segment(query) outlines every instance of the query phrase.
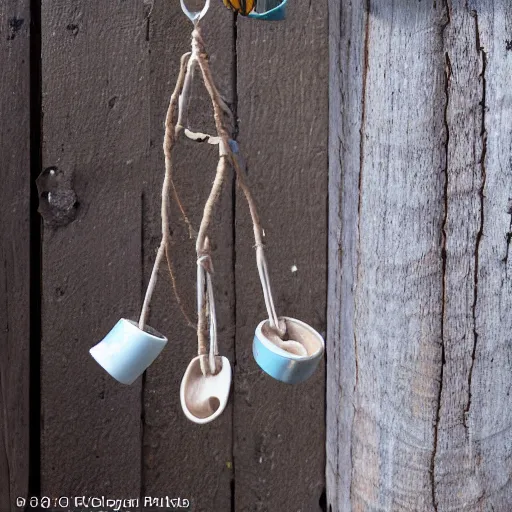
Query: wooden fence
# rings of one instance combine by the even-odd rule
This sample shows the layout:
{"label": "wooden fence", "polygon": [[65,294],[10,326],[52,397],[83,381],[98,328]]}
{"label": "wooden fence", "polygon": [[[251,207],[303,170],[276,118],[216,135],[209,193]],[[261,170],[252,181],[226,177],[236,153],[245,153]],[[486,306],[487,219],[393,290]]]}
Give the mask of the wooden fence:
{"label": "wooden fence", "polygon": [[[169,337],[169,345],[144,376],[129,388],[114,382],[87,354],[120,317],[136,318],[160,237],[159,197],[163,175],[163,120],[182,54],[189,48],[191,26],[175,0],[131,1],[6,0],[0,4],[0,170],[1,260],[0,275],[0,512],[17,510],[17,497],[50,497],[54,508],[58,497],[111,497],[115,498],[174,497],[188,498],[194,511],[320,511],[325,501],[325,365],[307,383],[292,387],[275,382],[258,370],[251,353],[253,330],[265,314],[256,268],[248,209],[233,180],[215,216],[214,247],[221,350],[234,364],[234,386],[229,406],[217,422],[204,426],[194,425],[183,416],[179,403],[179,383],[195,349],[195,334],[184,319],[171,292],[167,274],[162,270],[149,323]],[[279,311],[306,321],[326,333],[327,187],[327,6],[296,2],[284,23],[263,23],[235,17],[215,1],[204,23],[204,35],[217,84],[236,116],[234,131],[248,164],[248,178],[261,209],[268,245],[268,258]],[[215,169],[215,148],[189,142],[177,154],[176,180],[192,221],[197,224]],[[173,205],[173,260],[184,310],[194,316],[195,246]],[[209,104],[198,88],[193,126],[211,127]]]}
{"label": "wooden fence", "polygon": [[[137,317],[160,236],[159,198],[163,173],[163,119],[182,53],[189,48],[191,26],[174,0],[128,1],[6,0],[0,4],[0,68],[1,72],[0,191],[0,512],[16,510],[16,497],[179,497],[190,500],[192,510],[214,512],[377,512],[507,512],[512,510],[512,301],[510,243],[512,239],[512,7],[509,0],[367,0],[291,1],[286,22],[261,23],[234,17],[216,0],[203,28],[218,86],[235,114],[233,132],[248,162],[248,179],[261,209],[278,312],[303,319],[327,335],[327,361],[308,383],[292,387],[277,383],[260,372],[251,355],[252,332],[265,313],[255,265],[251,221],[233,178],[215,215],[214,246],[221,349],[234,364],[234,385],[229,407],[215,423],[201,427],[187,422],[177,401],[180,379],[195,350],[195,334],[184,319],[162,270],[149,323],[169,337],[169,345],[140,381],[129,387],[114,383],[87,353],[120,317]],[[216,149],[189,142],[176,154],[177,186],[196,226],[213,176]],[[173,204],[172,252],[183,309],[193,317],[196,260],[193,241]],[[212,130],[210,107],[201,88],[196,86],[192,125]]]}

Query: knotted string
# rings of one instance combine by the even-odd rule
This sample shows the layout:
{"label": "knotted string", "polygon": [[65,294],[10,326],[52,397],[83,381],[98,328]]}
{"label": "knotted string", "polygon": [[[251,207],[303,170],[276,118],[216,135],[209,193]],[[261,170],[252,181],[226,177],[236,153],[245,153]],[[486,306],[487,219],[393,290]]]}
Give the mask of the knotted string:
{"label": "knotted string", "polygon": [[253,198],[237,159],[233,152],[229,143],[230,139],[228,132],[224,125],[222,115],[227,108],[218,91],[212,78],[203,39],[198,24],[192,33],[192,54],[197,57],[205,85],[210,97],[213,106],[215,123],[217,134],[220,139],[220,155],[226,154],[235,170],[238,182],[247,201],[253,225],[253,230],[255,241],[257,265],[262,286],[270,325],[280,336],[284,336],[286,330],[284,323],[280,326],[276,312],[270,286],[270,282],[266,260],[263,249],[264,245],[261,226],[255,202]]}
{"label": "knotted string", "polygon": [[139,329],[144,330],[149,310],[151,299],[156,285],[159,268],[164,255],[166,256],[176,298],[179,306],[189,325],[193,325],[183,307],[176,288],[176,282],[170,258],[170,234],[169,208],[168,201],[170,189],[172,188],[177,202],[181,205],[172,177],[173,171],[172,153],[176,140],[176,134],[174,128],[174,119],[180,96],[186,76],[187,63],[191,53],[186,53],[181,57],[180,71],[176,85],[171,97],[166,117],[164,141],[163,146],[165,158],[165,172],[162,190],[161,215],[162,237],[146,292],[139,320]]}
{"label": "knotted string", "polygon": [[[158,270],[164,255],[167,261],[175,296],[181,311],[189,325],[193,325],[183,307],[177,291],[170,253],[170,228],[168,199],[171,191],[192,236],[195,232],[187,216],[174,183],[172,154],[179,134],[188,130],[184,127],[192,74],[198,64],[204,83],[212,103],[219,150],[219,158],[214,182],[205,206],[196,242],[196,249],[198,268],[197,282],[198,292],[198,314],[197,331],[199,355],[206,355],[206,337],[209,311],[210,337],[210,353],[209,364],[211,373],[216,373],[215,357],[218,353],[216,331],[215,307],[213,297],[212,275],[213,271],[207,232],[227,174],[229,163],[234,167],[238,183],[242,190],[248,204],[253,226],[258,271],[264,295],[270,326],[281,338],[285,333],[285,326],[280,324],[276,313],[271,291],[268,269],[264,253],[263,233],[255,203],[236,156],[231,149],[229,135],[223,120],[223,113],[231,112],[221,97],[212,79],[207,55],[197,19],[192,35],[192,51],[184,54],[181,59],[180,71],[176,85],[170,101],[166,117],[163,149],[165,157],[165,173],[162,191],[162,238],[157,254],[145,297],[139,321],[139,328],[144,329],[151,299],[156,284]],[[202,365],[203,374],[208,370]],[[205,298],[205,286],[207,293],[207,302]],[[178,120],[174,121],[178,110]],[[209,140],[215,138],[207,136]]]}

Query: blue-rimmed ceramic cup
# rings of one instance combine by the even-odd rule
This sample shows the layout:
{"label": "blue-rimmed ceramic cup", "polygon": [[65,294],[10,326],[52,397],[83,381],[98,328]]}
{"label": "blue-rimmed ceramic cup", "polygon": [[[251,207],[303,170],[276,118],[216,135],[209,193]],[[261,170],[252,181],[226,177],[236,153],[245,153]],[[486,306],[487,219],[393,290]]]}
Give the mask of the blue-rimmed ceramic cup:
{"label": "blue-rimmed ceramic cup", "polygon": [[279,341],[276,334],[272,331],[268,320],[262,321],[256,329],[253,344],[253,356],[261,369],[274,378],[285,383],[294,384],[307,380],[315,371],[324,353],[325,342],[321,335],[309,325],[299,320],[288,317],[279,317],[285,322],[287,335],[289,341],[282,344],[292,346],[300,343],[304,349],[304,355],[298,355],[277,345]]}
{"label": "blue-rimmed ceramic cup", "polygon": [[110,375],[123,384],[131,384],[145,371],[161,352],[167,342],[167,338],[150,327],[145,325],[145,330],[141,330],[136,322],[126,319],[120,319],[103,340],[90,349],[90,354]]}
{"label": "blue-rimmed ceramic cup", "polygon": [[254,19],[272,21],[279,21],[285,19],[286,15],[286,6],[287,0],[260,0],[257,4],[256,10],[253,10],[248,16],[249,18]]}

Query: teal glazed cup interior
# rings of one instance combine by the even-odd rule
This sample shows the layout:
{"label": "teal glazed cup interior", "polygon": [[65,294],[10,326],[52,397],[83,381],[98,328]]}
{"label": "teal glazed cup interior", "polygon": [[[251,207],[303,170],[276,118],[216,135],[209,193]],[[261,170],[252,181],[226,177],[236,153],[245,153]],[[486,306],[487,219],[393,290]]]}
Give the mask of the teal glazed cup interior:
{"label": "teal glazed cup interior", "polygon": [[[254,19],[272,21],[279,21],[285,19],[286,15],[286,6],[287,0],[284,0],[276,6],[262,12],[255,10],[251,12],[248,16],[249,18]],[[264,6],[268,6],[270,4],[276,4],[275,0],[273,1],[268,0],[261,2]],[[266,10],[269,7],[265,7]]]}
{"label": "teal glazed cup interior", "polygon": [[167,343],[167,338],[150,327],[145,325],[145,330],[141,330],[136,322],[126,319],[120,319],[103,340],[90,349],[90,354],[110,375],[123,384],[131,384],[144,372],[160,353]]}
{"label": "teal glazed cup interior", "polygon": [[262,321],[256,329],[253,344],[253,355],[260,368],[272,377],[280,381],[291,384],[303,382],[312,376],[323,356],[325,343],[321,335],[309,325],[296,319],[288,317],[281,317],[286,323],[288,337],[304,346],[307,352],[307,356],[302,356],[291,353],[278,346],[272,340],[272,332],[270,328],[269,320]]}

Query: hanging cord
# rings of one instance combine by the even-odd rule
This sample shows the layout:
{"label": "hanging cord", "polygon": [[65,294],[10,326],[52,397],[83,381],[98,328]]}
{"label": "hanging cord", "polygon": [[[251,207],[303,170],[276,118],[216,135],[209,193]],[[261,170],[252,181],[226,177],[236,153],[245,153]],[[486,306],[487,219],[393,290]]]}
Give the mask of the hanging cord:
{"label": "hanging cord", "polygon": [[175,296],[181,311],[190,326],[195,327],[186,313],[177,292],[175,276],[171,263],[170,254],[170,239],[169,235],[170,229],[168,200],[171,187],[178,202],[181,206],[172,178],[173,171],[172,158],[172,151],[175,144],[176,138],[173,122],[176,112],[178,106],[179,98],[186,76],[187,64],[191,54],[188,52],[183,55],[181,59],[180,71],[174,91],[171,97],[166,117],[164,143],[163,145],[165,157],[165,174],[162,189],[161,219],[162,229],[162,238],[157,253],[144,300],[139,320],[139,329],[144,330],[147,320],[151,300],[156,284],[160,265],[165,254],[167,261]]}
{"label": "hanging cord", "polygon": [[[233,166],[240,186],[247,201],[253,225],[257,265],[271,328],[282,337],[287,333],[284,322],[279,323],[273,300],[264,249],[262,230],[255,203],[237,159],[230,147],[230,138],[222,120],[222,115],[229,110],[215,86],[211,74],[207,56],[197,20],[192,35],[192,52],[182,55],[179,77],[170,101],[166,118],[164,139],[165,175],[162,190],[162,239],[158,250],[145,297],[139,321],[139,328],[144,329],[147,319],[150,303],[156,284],[159,266],[164,255],[166,256],[175,296],[181,311],[190,326],[194,326],[183,307],[177,291],[176,282],[170,256],[168,197],[171,190],[189,230],[189,234],[193,238],[194,231],[180,200],[173,178],[172,152],[179,134],[184,128],[183,123],[194,67],[199,64],[204,82],[212,103],[219,146],[219,159],[215,180],[204,210],[196,243],[196,250],[198,262],[198,319],[197,330],[199,355],[206,354],[206,327],[208,323],[204,290],[207,285],[210,319],[210,335],[215,331],[214,344],[210,339],[210,371],[214,366],[213,362],[217,351],[215,310],[211,274],[204,265],[212,268],[209,244],[206,232],[211,222],[214,206],[218,201],[227,172],[229,161]],[[178,107],[178,123],[173,124]]]}
{"label": "hanging cord", "polygon": [[264,246],[261,226],[255,203],[237,159],[232,150],[229,143],[230,138],[222,120],[222,114],[226,111],[227,107],[220,95],[213,81],[203,40],[201,34],[197,23],[192,34],[192,55],[197,58],[202,74],[205,85],[213,105],[216,130],[220,141],[219,145],[221,154],[227,154],[235,170],[238,182],[247,200],[252,221],[255,241],[257,265],[262,286],[271,329],[276,330],[281,338],[286,334],[286,327],[284,321],[280,324],[276,313],[271,290],[267,264],[264,252]]}
{"label": "hanging cord", "polygon": [[[209,196],[205,205],[196,244],[196,251],[199,265],[205,269],[209,277],[212,273],[211,266],[211,260],[209,244],[206,234],[212,219],[214,208],[219,199],[222,188],[227,172],[227,168],[226,155],[222,155],[219,159],[217,170],[213,185]],[[198,302],[198,351],[199,355],[206,353],[206,337],[205,332],[207,323],[206,318],[206,312],[205,308],[200,308]],[[198,273],[198,294],[199,289],[202,285]],[[210,270],[206,265],[205,260],[209,264]]]}
{"label": "hanging cord", "polygon": [[[214,375],[220,371],[222,366],[217,364],[218,348],[216,312],[214,297],[212,276],[214,272],[211,258],[209,240],[206,236],[203,247],[198,253],[197,267],[198,271],[197,286],[198,312],[199,316],[198,323],[198,355],[203,356],[200,360],[200,366],[204,376],[210,374]],[[209,319],[209,355],[206,359],[206,328]],[[206,288],[206,297],[205,294],[205,286]]]}

